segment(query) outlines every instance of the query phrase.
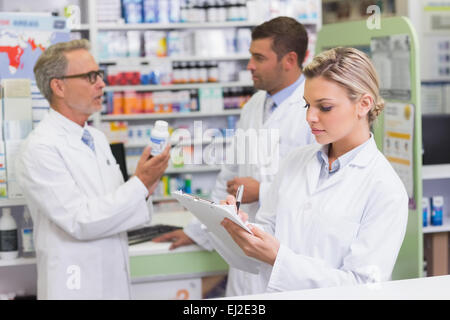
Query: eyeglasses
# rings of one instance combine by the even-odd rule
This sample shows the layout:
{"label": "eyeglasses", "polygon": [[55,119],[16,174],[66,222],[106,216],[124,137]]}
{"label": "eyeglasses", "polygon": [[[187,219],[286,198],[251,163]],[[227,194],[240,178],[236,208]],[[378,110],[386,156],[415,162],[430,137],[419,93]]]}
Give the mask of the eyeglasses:
{"label": "eyeglasses", "polygon": [[98,70],[96,71],[91,71],[86,73],[73,75],[64,76],[56,77],[55,78],[59,79],[78,78],[87,78],[88,80],[91,84],[95,84],[97,80],[97,77],[101,77],[99,78],[104,79],[104,70]]}

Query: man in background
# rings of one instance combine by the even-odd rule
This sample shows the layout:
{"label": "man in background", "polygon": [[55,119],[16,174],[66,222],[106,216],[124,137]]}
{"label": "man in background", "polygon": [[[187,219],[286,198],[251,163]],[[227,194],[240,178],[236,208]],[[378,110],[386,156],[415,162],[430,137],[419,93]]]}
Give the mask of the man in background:
{"label": "man in background", "polygon": [[[260,90],[251,97],[244,107],[237,127],[244,130],[254,130],[258,133],[261,129],[278,130],[280,135],[278,156],[275,160],[279,163],[292,149],[315,142],[306,120],[306,111],[303,97],[304,85],[304,77],[302,73],[302,64],[306,55],[308,40],[307,33],[303,25],[292,18],[286,17],[277,17],[258,26],[253,30],[250,51],[251,56],[247,69],[251,71],[255,89]],[[266,169],[272,165],[253,164],[248,162],[243,164],[223,165],[216,181],[215,187],[212,193],[212,200],[218,202],[225,199],[228,194],[235,196],[238,187],[244,184],[244,191],[241,209],[249,214],[249,223],[253,222],[260,203],[264,197],[270,196],[265,193],[276,172]],[[182,230],[171,232],[154,239],[154,241],[173,241],[171,249],[181,246],[196,243],[208,250],[214,249],[206,231],[196,219]],[[230,268],[227,281],[226,296],[253,294],[263,292],[265,288],[259,288],[255,275],[234,268]],[[249,152],[256,152],[257,144],[247,146]]]}

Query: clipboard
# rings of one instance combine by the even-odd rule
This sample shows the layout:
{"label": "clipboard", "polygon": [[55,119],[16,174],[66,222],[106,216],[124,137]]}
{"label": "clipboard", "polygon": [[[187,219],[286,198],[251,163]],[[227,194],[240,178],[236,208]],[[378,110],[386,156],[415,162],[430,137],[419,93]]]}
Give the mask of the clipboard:
{"label": "clipboard", "polygon": [[253,258],[247,256],[235,242],[225,228],[220,224],[224,218],[228,218],[252,235],[253,233],[236,213],[236,207],[233,205],[220,205],[208,200],[184,193],[181,191],[175,191],[170,194],[184,207],[197,217],[200,222],[206,226],[211,241],[215,249],[225,260],[231,266],[254,274],[259,273],[259,269],[262,262]]}

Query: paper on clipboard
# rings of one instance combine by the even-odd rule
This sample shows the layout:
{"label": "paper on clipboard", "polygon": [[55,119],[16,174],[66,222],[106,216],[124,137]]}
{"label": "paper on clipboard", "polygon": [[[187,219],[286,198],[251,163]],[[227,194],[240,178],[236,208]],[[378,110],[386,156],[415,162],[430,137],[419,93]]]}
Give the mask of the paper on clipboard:
{"label": "paper on clipboard", "polygon": [[261,262],[246,255],[238,245],[234,241],[224,227],[220,224],[224,218],[230,219],[248,232],[252,234],[250,230],[236,213],[236,207],[232,205],[220,205],[191,195],[185,194],[180,191],[174,191],[171,195],[193,214],[206,226],[215,249],[227,262],[230,266],[252,273],[258,273]]}

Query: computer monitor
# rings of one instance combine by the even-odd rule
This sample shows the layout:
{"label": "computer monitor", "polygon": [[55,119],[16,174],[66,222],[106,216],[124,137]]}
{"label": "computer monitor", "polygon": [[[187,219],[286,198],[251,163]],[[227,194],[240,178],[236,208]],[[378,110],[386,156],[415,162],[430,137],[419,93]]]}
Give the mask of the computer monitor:
{"label": "computer monitor", "polygon": [[450,164],[450,114],[430,114],[426,115],[422,115],[422,127],[423,161],[423,165],[442,164]]}
{"label": "computer monitor", "polygon": [[115,158],[117,163],[118,163],[124,179],[124,181],[128,181],[128,175],[126,163],[126,159],[125,148],[123,143],[112,143],[110,145],[112,153]]}

